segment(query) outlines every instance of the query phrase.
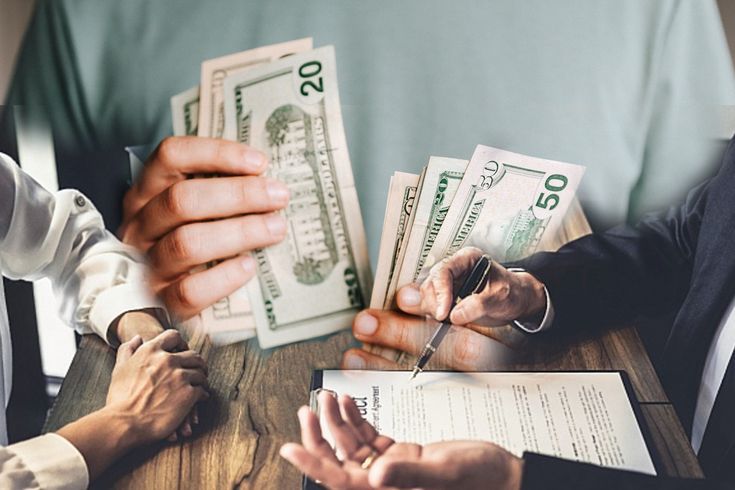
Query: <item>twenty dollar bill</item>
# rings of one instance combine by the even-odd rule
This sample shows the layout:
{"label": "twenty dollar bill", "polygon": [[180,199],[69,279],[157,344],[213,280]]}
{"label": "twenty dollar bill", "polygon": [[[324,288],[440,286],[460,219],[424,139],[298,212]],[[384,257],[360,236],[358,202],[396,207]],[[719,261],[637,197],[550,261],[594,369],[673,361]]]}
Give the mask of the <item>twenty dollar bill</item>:
{"label": "twenty dollar bill", "polygon": [[261,347],[267,348],[334,332],[348,327],[352,319],[366,304],[366,296],[370,288],[370,270],[363,224],[346,144],[338,94],[334,49],[330,46],[298,54],[226,78],[224,88],[226,126],[236,129],[236,139],[265,152],[270,162],[267,174],[286,183],[291,191],[291,199],[284,213],[288,223],[287,238],[279,244],[255,252],[259,278],[250,282],[247,287]]}
{"label": "twenty dollar bill", "polygon": [[243,72],[255,66],[261,65],[292,54],[306,51],[312,49],[312,38],[306,38],[287,42],[265,46],[204,61],[201,68],[201,97],[198,127],[198,136],[221,138],[225,135],[224,118],[224,101],[223,87],[224,81],[228,76]]}

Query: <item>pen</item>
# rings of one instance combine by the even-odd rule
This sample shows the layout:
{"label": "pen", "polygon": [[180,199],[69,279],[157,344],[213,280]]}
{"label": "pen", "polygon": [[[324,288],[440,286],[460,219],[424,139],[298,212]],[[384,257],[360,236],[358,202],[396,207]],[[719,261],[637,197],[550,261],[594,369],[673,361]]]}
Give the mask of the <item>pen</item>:
{"label": "pen", "polygon": [[451,326],[449,319],[451,312],[460,301],[470,295],[477,293],[484,284],[492,265],[492,261],[487,255],[483,255],[477,262],[457,293],[446,319],[438,326],[424,348],[416,362],[410,380],[416,377],[418,373],[422,372],[424,367],[436,351]]}

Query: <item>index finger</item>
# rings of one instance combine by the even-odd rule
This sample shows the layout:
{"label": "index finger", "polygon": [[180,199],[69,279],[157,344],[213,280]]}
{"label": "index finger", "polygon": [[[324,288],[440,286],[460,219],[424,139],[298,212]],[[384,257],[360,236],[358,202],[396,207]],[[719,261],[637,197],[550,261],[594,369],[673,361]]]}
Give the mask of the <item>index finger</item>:
{"label": "index finger", "polygon": [[[462,371],[474,371],[490,369],[507,360],[506,348],[499,343],[469,328],[452,326],[431,361]],[[376,328],[370,336],[353,327],[353,334],[359,341],[399,350],[413,356],[418,356],[436,328],[437,322],[428,322],[421,318],[388,311],[370,309],[365,311],[377,320]],[[368,358],[364,353],[363,359]]]}
{"label": "index finger", "polygon": [[267,163],[266,157],[263,153],[243,144],[222,139],[183,136],[165,138],[148,159],[139,178],[125,197],[124,204],[126,215],[131,216],[151,199],[176,182],[187,178],[193,174],[257,175],[264,171]]}

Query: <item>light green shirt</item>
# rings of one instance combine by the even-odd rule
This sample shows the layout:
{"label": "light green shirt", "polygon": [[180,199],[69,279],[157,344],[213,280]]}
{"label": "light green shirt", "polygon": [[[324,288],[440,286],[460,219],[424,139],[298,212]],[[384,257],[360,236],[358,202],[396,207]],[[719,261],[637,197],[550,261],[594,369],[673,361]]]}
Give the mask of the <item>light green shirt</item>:
{"label": "light green shirt", "polygon": [[494,0],[414,1],[288,0],[203,2],[199,0],[41,0],[22,51],[9,99],[14,104],[43,105],[53,121],[63,184],[81,186],[113,221],[122,190],[119,180],[126,165],[122,147],[156,141],[171,133],[169,97],[198,83],[201,60],[276,42],[312,35],[316,46],[332,44],[336,47],[341,100],[349,148],[374,264],[381,228],[389,177],[396,170],[418,172],[431,155],[469,158],[477,143],[588,166],[579,194],[589,217],[599,226],[614,224],[671,204],[716,167],[723,145],[713,138],[719,115],[716,106],[735,103],[735,80],[717,8],[713,0]]}

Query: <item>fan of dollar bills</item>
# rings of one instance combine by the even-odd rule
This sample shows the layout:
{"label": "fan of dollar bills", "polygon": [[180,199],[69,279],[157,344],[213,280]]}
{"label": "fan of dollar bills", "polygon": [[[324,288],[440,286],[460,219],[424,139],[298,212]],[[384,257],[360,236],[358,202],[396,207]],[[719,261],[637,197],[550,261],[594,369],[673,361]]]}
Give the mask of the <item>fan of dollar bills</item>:
{"label": "fan of dollar bills", "polygon": [[[314,49],[309,38],[254,49],[202,62],[201,84],[171,98],[174,134],[225,138],[241,142],[265,152],[270,162],[266,175],[287,183],[292,197],[284,213],[288,223],[288,236],[281,244],[254,251],[259,278],[201,313],[201,324],[216,342],[228,343],[257,337],[263,349],[327,334],[348,328],[354,315],[366,306],[371,276],[364,229],[347,149],[339,101],[334,50],[331,46]],[[584,172],[583,166],[536,158],[478,145],[470,161],[432,156],[420,175],[397,172],[391,178],[375,280],[369,306],[376,308],[392,308],[396,289],[422,278],[433,264],[464,246],[478,246],[500,262],[530,255],[557,232]]]}

